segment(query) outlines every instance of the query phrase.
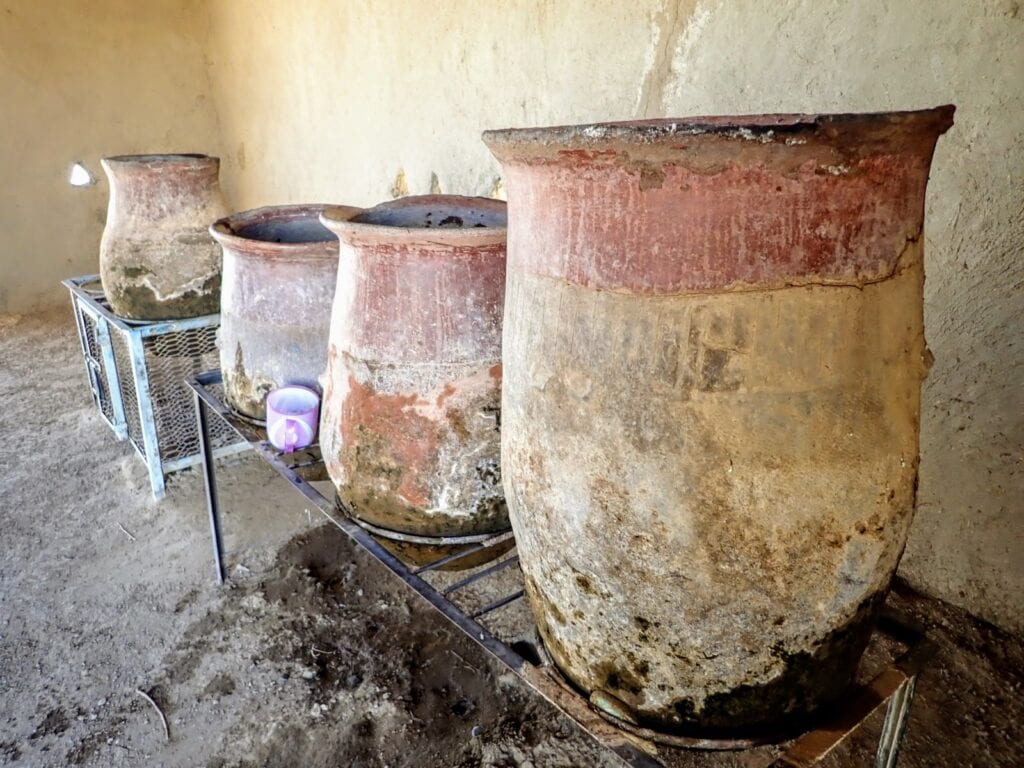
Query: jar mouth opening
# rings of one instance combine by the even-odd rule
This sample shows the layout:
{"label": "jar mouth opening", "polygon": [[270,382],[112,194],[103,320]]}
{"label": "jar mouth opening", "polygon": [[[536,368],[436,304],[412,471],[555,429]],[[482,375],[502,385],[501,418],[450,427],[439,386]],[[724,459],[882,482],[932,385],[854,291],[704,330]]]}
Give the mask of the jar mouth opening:
{"label": "jar mouth opening", "polygon": [[340,211],[344,215],[351,215],[361,209],[342,206],[331,206],[324,204],[300,204],[298,205],[272,206],[235,213],[212,223],[210,233],[224,243],[232,243],[239,247],[251,247],[270,248],[281,253],[302,253],[311,248],[317,253],[324,243],[334,245],[338,238],[322,223],[320,216],[327,209]]}
{"label": "jar mouth opening", "polygon": [[878,126],[907,124],[932,129],[941,134],[952,125],[955,108],[952,104],[928,109],[901,111],[855,113],[781,113],[663,118],[571,125],[513,128],[484,131],[483,141],[493,149],[506,145],[531,144],[542,146],[561,143],[585,146],[613,142],[648,144],[690,136],[719,135],[733,138],[769,141],[774,137],[782,138],[798,134],[813,133],[825,128],[858,130]]}
{"label": "jar mouth opening", "polygon": [[504,202],[484,198],[472,198],[436,195],[404,198],[368,209],[348,219],[348,223],[407,230],[450,229],[505,229],[507,220]]}
{"label": "jar mouth opening", "polygon": [[335,237],[319,220],[319,210],[310,210],[286,216],[254,216],[250,218],[230,217],[224,222],[228,231],[237,237],[256,241],[272,243],[293,244],[333,241]]}
{"label": "jar mouth opening", "polygon": [[277,221],[272,220],[251,223],[233,229],[233,234],[246,239],[272,243],[295,244],[332,241],[336,237],[320,223],[318,217]]}
{"label": "jar mouth opening", "polygon": [[103,159],[111,162],[126,163],[150,164],[169,163],[182,163],[214,161],[219,160],[216,157],[199,153],[169,153],[165,154],[152,154],[120,155],[107,157]]}

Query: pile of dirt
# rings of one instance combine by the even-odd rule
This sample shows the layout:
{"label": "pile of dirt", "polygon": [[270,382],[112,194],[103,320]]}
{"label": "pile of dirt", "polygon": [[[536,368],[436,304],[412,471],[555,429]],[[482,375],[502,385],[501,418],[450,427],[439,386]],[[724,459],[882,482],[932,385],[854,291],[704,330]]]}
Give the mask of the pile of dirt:
{"label": "pile of dirt", "polygon": [[[155,686],[148,692],[172,720],[191,696],[200,702],[230,699],[242,686],[268,692],[266,704],[242,715],[221,737],[222,744],[205,764],[210,768],[258,768],[278,766],[428,766],[477,767],[619,765],[546,705],[419,599],[399,586],[393,576],[356,549],[339,530],[328,524],[296,537],[279,551],[275,566],[261,576],[236,585],[215,608],[190,625],[165,658]],[[68,756],[71,764],[88,764],[87,744]],[[242,669],[228,657],[244,647]],[[104,731],[108,737],[119,729],[115,718]]]}
{"label": "pile of dirt", "polygon": [[[237,724],[225,736],[231,747],[210,760],[209,767],[366,765],[399,766],[551,766],[612,765],[568,721],[559,719],[512,675],[505,672],[420,599],[399,587],[392,575],[353,548],[340,531],[328,524],[299,536],[282,549],[275,566],[259,580],[233,591],[219,612],[210,614],[185,633],[186,641],[167,655],[166,683],[176,688],[189,684],[207,654],[217,652],[221,639],[244,632],[257,640],[249,663],[294,690],[292,718],[277,718],[266,712]],[[223,672],[205,684],[206,695],[230,695],[240,682]]]}

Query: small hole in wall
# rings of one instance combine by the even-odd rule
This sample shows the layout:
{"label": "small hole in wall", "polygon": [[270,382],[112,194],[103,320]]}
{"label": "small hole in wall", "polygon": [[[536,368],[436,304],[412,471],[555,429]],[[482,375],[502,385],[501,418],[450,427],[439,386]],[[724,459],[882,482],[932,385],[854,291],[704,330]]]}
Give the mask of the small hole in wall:
{"label": "small hole in wall", "polygon": [[74,162],[71,167],[69,174],[68,181],[72,186],[81,187],[91,186],[96,184],[96,178],[81,162]]}

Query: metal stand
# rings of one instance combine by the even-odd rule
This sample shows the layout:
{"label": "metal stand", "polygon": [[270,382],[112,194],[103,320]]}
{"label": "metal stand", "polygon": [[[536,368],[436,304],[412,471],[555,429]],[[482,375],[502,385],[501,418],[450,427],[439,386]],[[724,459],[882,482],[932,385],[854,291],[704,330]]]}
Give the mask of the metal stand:
{"label": "metal stand", "polygon": [[[200,462],[197,429],[191,413],[189,392],[182,379],[217,364],[216,332],[219,326],[219,315],[156,322],[132,322],[114,315],[104,295],[97,274],[63,280],[70,293],[87,376],[94,403],[119,440],[128,440],[146,463],[153,495],[157,500],[165,495],[165,476],[172,472]],[[213,431],[218,456],[249,448],[246,443],[231,439],[236,437],[227,425],[218,424]]]}
{"label": "metal stand", "polygon": [[[217,578],[223,583],[225,574],[220,508],[216,485],[214,457],[210,449],[210,412],[222,419],[268,463],[331,522],[477,644],[523,680],[559,710],[577,722],[590,737],[634,768],[698,765],[705,753],[694,751],[732,747],[737,743],[672,737],[673,746],[652,741],[637,730],[618,728],[591,708],[587,700],[569,686],[546,658],[533,625],[518,627],[506,643],[482,623],[493,619],[499,611],[520,601],[525,593],[521,586],[481,607],[458,606],[466,588],[519,565],[514,551],[452,583],[435,586],[427,580],[458,561],[509,542],[512,533],[499,534],[467,545],[452,554],[418,567],[408,566],[384,547],[369,529],[353,520],[298,473],[323,461],[316,445],[301,454],[284,455],[269,443],[261,429],[233,414],[220,397],[221,372],[213,371],[196,375],[187,382],[194,392]],[[748,765],[766,768],[807,768],[817,764],[883,706],[888,707],[876,758],[876,768],[895,768],[918,673],[937,650],[922,631],[894,613],[885,613],[877,630],[907,646],[907,650],[870,682],[853,686],[835,712],[783,747],[752,754]]]}
{"label": "metal stand", "polygon": [[217,490],[214,460],[207,410],[198,390],[194,390],[197,422],[200,446],[200,455],[206,493],[214,560],[219,584],[225,584],[226,572],[223,556],[223,539],[220,522],[219,495]]}

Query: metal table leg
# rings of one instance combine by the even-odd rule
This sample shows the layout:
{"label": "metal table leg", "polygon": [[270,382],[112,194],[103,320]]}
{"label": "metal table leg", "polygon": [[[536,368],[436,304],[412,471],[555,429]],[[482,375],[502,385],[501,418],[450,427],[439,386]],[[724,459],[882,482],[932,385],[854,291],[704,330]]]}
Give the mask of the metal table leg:
{"label": "metal table leg", "polygon": [[199,436],[201,463],[205,486],[212,541],[214,560],[219,584],[225,584],[226,573],[223,555],[223,544],[218,493],[216,485],[215,462],[211,445],[207,407],[200,397],[197,391],[194,395]]}
{"label": "metal table leg", "polygon": [[135,388],[138,399],[139,419],[143,440],[145,457],[154,499],[159,500],[165,496],[165,483],[154,411],[145,405],[151,401],[149,374],[146,364],[144,343],[141,335],[133,334],[128,337],[128,343],[131,354]]}

